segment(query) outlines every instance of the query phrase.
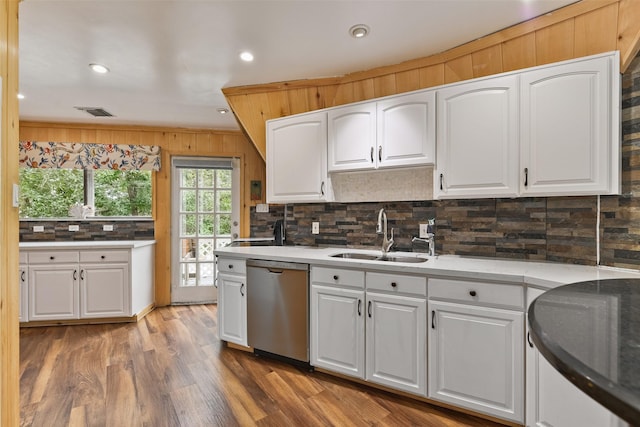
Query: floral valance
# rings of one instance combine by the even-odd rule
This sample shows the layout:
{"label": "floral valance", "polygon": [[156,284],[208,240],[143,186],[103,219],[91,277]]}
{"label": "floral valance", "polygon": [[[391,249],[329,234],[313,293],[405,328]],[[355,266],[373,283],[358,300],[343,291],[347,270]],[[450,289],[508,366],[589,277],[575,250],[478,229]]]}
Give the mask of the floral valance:
{"label": "floral valance", "polygon": [[40,168],[98,169],[125,170],[152,170],[156,171],[160,169],[160,146],[149,146],[114,144],[72,143],[21,141],[19,162],[21,167]]}

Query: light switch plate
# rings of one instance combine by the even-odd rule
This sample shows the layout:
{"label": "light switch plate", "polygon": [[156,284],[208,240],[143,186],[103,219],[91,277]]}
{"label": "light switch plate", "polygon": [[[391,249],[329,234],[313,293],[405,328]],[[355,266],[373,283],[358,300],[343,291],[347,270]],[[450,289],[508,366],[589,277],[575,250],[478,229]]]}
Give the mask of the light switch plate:
{"label": "light switch plate", "polygon": [[14,183],[12,186],[12,206],[15,207],[19,207],[19,193],[20,193],[19,189],[19,185]]}
{"label": "light switch plate", "polygon": [[419,224],[419,237],[422,238],[427,238],[428,236],[428,224]]}
{"label": "light switch plate", "polygon": [[44,226],[40,226],[42,225],[38,226],[33,226],[33,232],[35,233],[39,233],[44,232]]}
{"label": "light switch plate", "polygon": [[319,222],[312,222],[312,234],[319,234]]}
{"label": "light switch plate", "polygon": [[103,227],[103,231],[113,231],[114,228],[112,224],[104,224]]}
{"label": "light switch plate", "polygon": [[69,231],[73,231],[74,232],[79,231],[79,225],[69,225],[68,228]]}
{"label": "light switch plate", "polygon": [[269,205],[267,204],[256,204],[256,213],[265,213],[269,212]]}

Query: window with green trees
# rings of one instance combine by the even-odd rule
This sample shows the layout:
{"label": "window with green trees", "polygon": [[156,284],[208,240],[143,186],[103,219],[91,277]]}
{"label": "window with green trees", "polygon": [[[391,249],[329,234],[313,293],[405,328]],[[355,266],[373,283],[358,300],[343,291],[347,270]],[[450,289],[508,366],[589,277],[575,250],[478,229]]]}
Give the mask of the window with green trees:
{"label": "window with green trees", "polygon": [[88,184],[87,188],[94,188],[94,198],[95,216],[150,216],[152,207],[151,171],[138,171],[96,170],[86,173],[82,170],[70,169],[43,169],[21,168],[19,172],[20,192],[20,200],[19,211],[21,218],[59,218],[68,217],[70,207],[78,203],[85,205],[90,203],[84,199],[85,173]]}

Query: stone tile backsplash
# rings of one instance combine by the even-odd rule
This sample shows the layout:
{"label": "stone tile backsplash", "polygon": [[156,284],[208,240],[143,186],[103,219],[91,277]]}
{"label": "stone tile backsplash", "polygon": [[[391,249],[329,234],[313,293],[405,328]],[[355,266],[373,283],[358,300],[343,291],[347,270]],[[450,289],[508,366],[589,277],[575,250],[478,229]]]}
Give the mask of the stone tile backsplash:
{"label": "stone tile backsplash", "polygon": [[[70,219],[68,220],[24,220],[20,222],[19,238],[21,242],[75,241],[137,240],[154,240],[154,220],[95,220],[78,220]],[[33,232],[33,226],[40,226],[44,227],[44,232]],[[79,225],[79,231],[69,231],[69,225]],[[113,231],[103,231],[103,225],[113,225]]]}

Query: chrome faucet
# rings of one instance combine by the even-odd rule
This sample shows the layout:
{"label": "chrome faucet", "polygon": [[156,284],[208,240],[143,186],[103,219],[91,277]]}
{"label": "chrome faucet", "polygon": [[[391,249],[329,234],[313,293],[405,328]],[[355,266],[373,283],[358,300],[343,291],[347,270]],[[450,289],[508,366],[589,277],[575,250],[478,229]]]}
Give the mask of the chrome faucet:
{"label": "chrome faucet", "polygon": [[381,245],[382,254],[383,259],[390,250],[394,243],[394,230],[395,229],[391,228],[391,236],[390,240],[387,236],[387,216],[383,208],[381,208],[378,215],[378,220],[376,230],[376,234],[383,234],[382,247]]}
{"label": "chrome faucet", "polygon": [[435,234],[433,228],[435,224],[435,219],[429,219],[427,225],[427,229],[426,238],[417,237],[413,237],[412,242],[424,242],[428,244],[429,248],[428,256],[435,256]]}

